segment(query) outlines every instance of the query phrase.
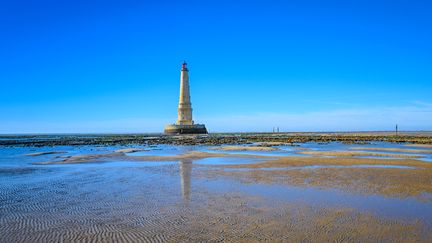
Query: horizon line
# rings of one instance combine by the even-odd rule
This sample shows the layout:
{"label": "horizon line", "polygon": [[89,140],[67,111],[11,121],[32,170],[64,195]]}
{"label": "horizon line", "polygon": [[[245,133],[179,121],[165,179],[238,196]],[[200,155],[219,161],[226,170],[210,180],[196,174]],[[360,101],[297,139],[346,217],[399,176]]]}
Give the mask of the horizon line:
{"label": "horizon line", "polygon": [[[86,132],[60,133],[62,132],[56,133],[39,133],[0,133],[0,136],[19,136],[42,135],[152,135],[150,134],[157,135],[162,135],[173,136],[173,135],[169,135],[165,134],[162,132],[96,132],[94,133],[90,132]],[[361,130],[357,131],[291,131],[279,132],[265,131],[243,132],[209,132],[208,134],[279,134],[302,133],[361,133],[396,133],[396,130]],[[432,130],[398,130],[397,133],[415,133],[417,132],[432,133]],[[182,134],[185,135],[192,135],[201,136],[206,134]],[[180,135],[174,135],[175,137]]]}

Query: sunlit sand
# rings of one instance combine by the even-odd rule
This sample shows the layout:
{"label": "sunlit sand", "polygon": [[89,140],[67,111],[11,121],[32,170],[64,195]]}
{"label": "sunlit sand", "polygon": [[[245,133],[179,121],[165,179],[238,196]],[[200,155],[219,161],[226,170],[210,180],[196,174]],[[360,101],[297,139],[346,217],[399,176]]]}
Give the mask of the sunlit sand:
{"label": "sunlit sand", "polygon": [[261,146],[263,147],[255,146],[223,146],[219,147],[212,148],[213,150],[232,151],[269,151],[278,150],[278,149],[273,147],[269,147]]}

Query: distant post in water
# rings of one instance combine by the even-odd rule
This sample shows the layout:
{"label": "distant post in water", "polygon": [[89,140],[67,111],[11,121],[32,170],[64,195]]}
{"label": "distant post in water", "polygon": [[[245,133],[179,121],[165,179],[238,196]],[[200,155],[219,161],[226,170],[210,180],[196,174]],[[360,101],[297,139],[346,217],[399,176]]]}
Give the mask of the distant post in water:
{"label": "distant post in water", "polygon": [[190,93],[189,79],[189,75],[186,61],[182,65],[180,77],[180,91],[178,109],[178,118],[175,124],[166,125],[164,133],[169,134],[207,134],[207,130],[204,124],[194,124],[192,117],[192,107]]}
{"label": "distant post in water", "polygon": [[397,136],[398,134],[398,125],[396,123],[395,132]]}

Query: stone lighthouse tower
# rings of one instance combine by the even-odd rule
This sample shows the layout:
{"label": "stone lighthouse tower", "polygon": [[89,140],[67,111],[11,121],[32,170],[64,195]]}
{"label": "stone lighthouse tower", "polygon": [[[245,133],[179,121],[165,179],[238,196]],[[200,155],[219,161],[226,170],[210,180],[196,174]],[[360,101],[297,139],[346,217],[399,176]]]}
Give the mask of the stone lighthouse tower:
{"label": "stone lighthouse tower", "polygon": [[190,98],[189,78],[187,66],[186,62],[183,62],[180,77],[180,92],[178,110],[178,119],[176,123],[178,125],[193,125],[192,114],[192,110]]}
{"label": "stone lighthouse tower", "polygon": [[194,124],[192,117],[192,107],[191,102],[189,80],[189,76],[186,61],[182,65],[180,77],[180,92],[178,108],[178,118],[176,123],[165,126],[165,134],[206,134],[207,132],[206,128],[204,124]]}

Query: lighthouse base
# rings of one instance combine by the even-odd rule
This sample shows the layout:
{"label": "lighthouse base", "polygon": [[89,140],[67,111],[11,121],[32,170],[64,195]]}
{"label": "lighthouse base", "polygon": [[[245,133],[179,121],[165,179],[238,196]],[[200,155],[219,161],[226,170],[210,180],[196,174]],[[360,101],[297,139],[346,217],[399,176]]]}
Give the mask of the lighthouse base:
{"label": "lighthouse base", "polygon": [[181,125],[171,124],[165,127],[164,133],[167,134],[173,135],[184,134],[206,134],[208,133],[206,128],[204,124],[185,125]]}

